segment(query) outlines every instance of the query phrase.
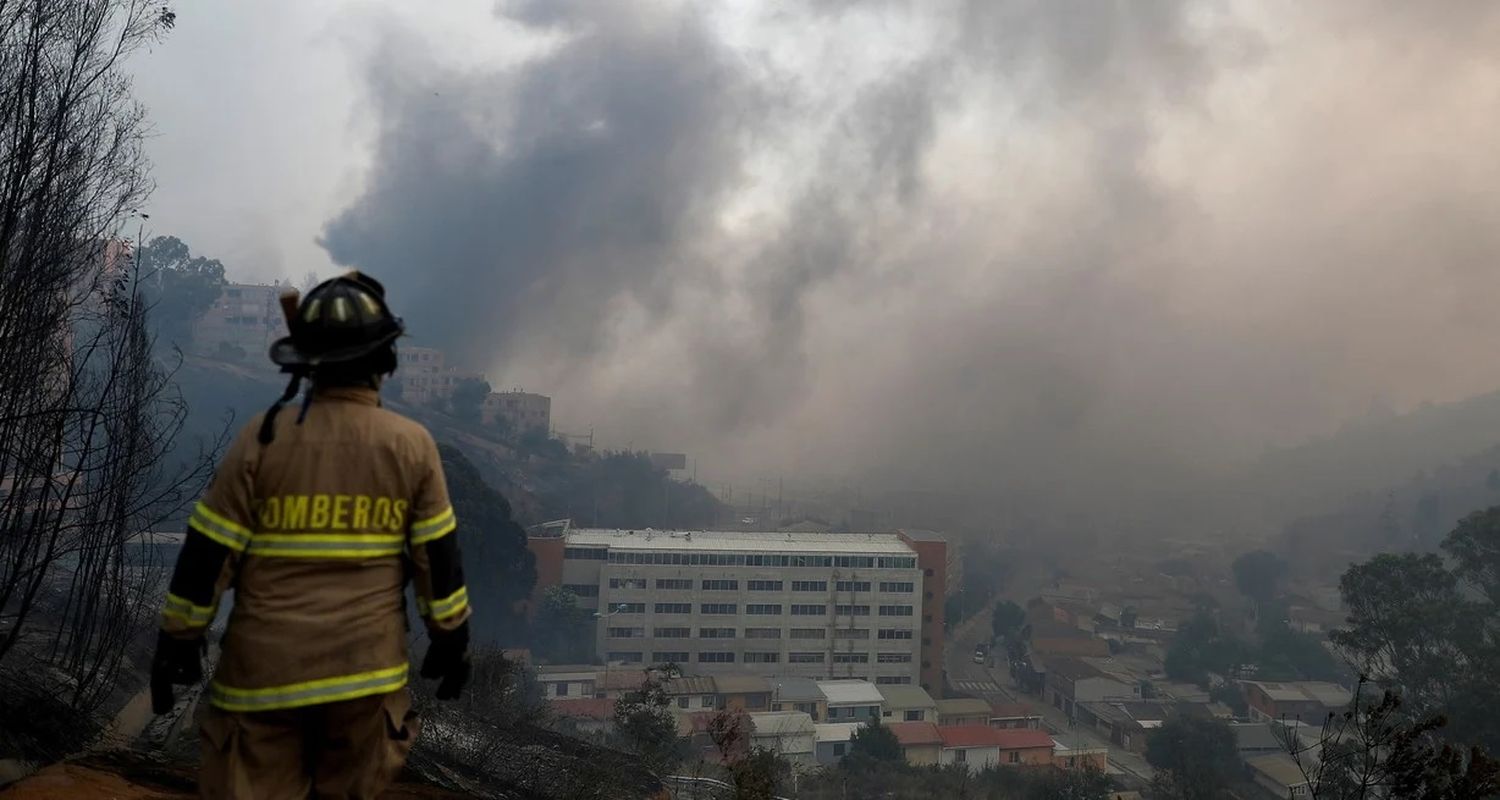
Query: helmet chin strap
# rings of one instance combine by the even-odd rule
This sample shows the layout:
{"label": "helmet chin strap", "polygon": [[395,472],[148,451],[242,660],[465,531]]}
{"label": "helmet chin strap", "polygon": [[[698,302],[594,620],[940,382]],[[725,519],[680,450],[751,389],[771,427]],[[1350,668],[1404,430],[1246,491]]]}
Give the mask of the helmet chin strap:
{"label": "helmet chin strap", "polygon": [[[292,376],[285,390],[279,399],[269,407],[264,417],[258,433],[258,440],[261,445],[269,445],[274,439],[274,422],[281,409],[297,395],[305,370],[302,368],[288,369]],[[306,401],[298,420],[299,424],[306,411]],[[312,393],[308,392],[309,401]]]}
{"label": "helmet chin strap", "polygon": [[303,422],[307,414],[315,392],[309,390],[304,396],[296,422],[300,426]]}

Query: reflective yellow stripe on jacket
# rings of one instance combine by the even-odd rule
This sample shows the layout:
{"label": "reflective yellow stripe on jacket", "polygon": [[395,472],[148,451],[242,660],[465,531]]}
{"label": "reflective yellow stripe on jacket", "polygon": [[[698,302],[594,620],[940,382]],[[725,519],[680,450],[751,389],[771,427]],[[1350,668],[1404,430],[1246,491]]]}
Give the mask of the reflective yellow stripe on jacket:
{"label": "reflective yellow stripe on jacket", "polygon": [[195,605],[188,600],[168,592],[161,612],[164,619],[174,619],[193,627],[200,627],[208,625],[215,616],[216,608],[212,606],[205,607]]}
{"label": "reflective yellow stripe on jacket", "polygon": [[415,546],[436,540],[456,529],[456,519],[451,506],[440,513],[430,518],[412,523],[410,534],[410,543]]}
{"label": "reflective yellow stripe on jacket", "polygon": [[396,555],[403,551],[403,538],[400,534],[388,533],[353,533],[343,534],[321,533],[257,533],[250,542],[246,552],[251,555],[303,558],[367,558]]}
{"label": "reflective yellow stripe on jacket", "polygon": [[247,712],[285,709],[340,701],[395,691],[405,686],[408,678],[408,664],[403,664],[396,667],[261,689],[243,689],[226,686],[214,680],[210,686],[210,700],[215,707],[232,712]]}
{"label": "reflective yellow stripe on jacket", "polygon": [[428,602],[419,596],[417,600],[419,614],[441,621],[462,613],[468,606],[467,587],[462,587],[448,597]]}
{"label": "reflective yellow stripe on jacket", "polygon": [[235,552],[243,552],[254,536],[251,531],[219,514],[200,501],[195,506],[188,522],[202,534]]}

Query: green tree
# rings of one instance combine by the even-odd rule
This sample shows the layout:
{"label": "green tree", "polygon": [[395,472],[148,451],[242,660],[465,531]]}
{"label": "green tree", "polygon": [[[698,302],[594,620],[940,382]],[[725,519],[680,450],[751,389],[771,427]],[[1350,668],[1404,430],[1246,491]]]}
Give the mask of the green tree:
{"label": "green tree", "polygon": [[[1075,769],[1042,771],[1033,776],[1031,784],[1020,796],[1026,800],[1107,800],[1111,795],[1112,783],[1109,777],[1101,770],[1092,766]],[[1002,773],[1009,768],[1001,768]]]}
{"label": "green tree", "polygon": [[589,663],[593,658],[594,612],[580,606],[574,593],[553,585],[544,591],[533,621],[531,643],[533,650],[540,659],[552,663]]}
{"label": "green tree", "polygon": [[950,629],[964,621],[967,615],[968,608],[966,600],[962,593],[956,593],[948,596],[944,602],[944,621],[945,629]]}
{"label": "green tree", "polygon": [[1165,670],[1170,678],[1206,686],[1209,681],[1209,673],[1230,674],[1247,659],[1247,648],[1244,643],[1223,631],[1215,617],[1207,611],[1201,610],[1181,627],[1169,648],[1164,663]]}
{"label": "green tree", "polygon": [[1249,712],[1248,704],[1238,684],[1232,683],[1221,683],[1210,688],[1209,695],[1211,701],[1221,703],[1230,708],[1237,717],[1247,717]]}
{"label": "green tree", "polygon": [[1310,796],[1316,800],[1364,800],[1371,797],[1416,798],[1423,800],[1466,800],[1500,795],[1500,764],[1476,747],[1465,751],[1432,736],[1444,726],[1443,718],[1414,719],[1403,710],[1400,696],[1387,690],[1375,701],[1361,680],[1351,710],[1328,718],[1319,735],[1310,741],[1288,736],[1287,749],[1310,785]]}
{"label": "green tree", "polygon": [[708,723],[707,732],[718,753],[719,759],[728,769],[733,785],[732,800],[772,800],[790,779],[791,768],[789,763],[774,751],[753,746],[751,739],[754,725],[748,714],[738,708],[718,711]]}
{"label": "green tree", "polygon": [[877,718],[872,719],[855,731],[851,739],[850,756],[856,763],[867,760],[888,763],[904,763],[905,757],[899,741],[894,733]]}
{"label": "green tree", "polygon": [[1243,554],[1234,560],[1232,570],[1236,584],[1241,593],[1255,601],[1258,607],[1273,600],[1277,595],[1280,583],[1285,576],[1287,565],[1280,557],[1268,551],[1258,550]]}
{"label": "green tree", "polygon": [[640,689],[626,693],[617,701],[614,712],[615,735],[623,748],[640,756],[645,765],[658,775],[667,774],[681,762],[686,752],[685,743],[678,737],[675,719],[671,711],[671,701],[665,686],[671,679],[680,675],[680,669],[675,665],[652,666],[646,670]]}
{"label": "green tree", "polygon": [[665,471],[655,467],[644,453],[610,452],[600,457],[587,459],[581,465],[573,462],[537,465],[552,480],[538,487],[538,493],[545,506],[561,510],[596,527],[639,529],[647,527],[678,529],[700,529],[712,525],[722,509],[718,499],[697,483],[673,481]]}
{"label": "green tree", "polygon": [[470,601],[475,611],[472,624],[476,637],[504,646],[519,643],[525,636],[525,601],[529,599],[536,582],[535,555],[528,549],[526,531],[513,519],[511,508],[505,497],[484,482],[477,468],[456,448],[440,444],[439,450],[447,480],[448,491],[459,525],[460,540],[464,554]]}
{"label": "green tree", "polygon": [[218,300],[226,283],[224,266],[220,261],[193,255],[187,245],[175,236],[159,236],[142,246],[139,256],[143,292],[152,307],[152,317],[160,345],[184,347],[188,346],[193,322]]}
{"label": "green tree", "polygon": [[1233,779],[1239,767],[1235,736],[1226,723],[1216,719],[1175,714],[1147,735],[1146,760],[1159,771],[1152,786],[1160,796],[1172,800],[1212,800],[1218,797]]}
{"label": "green tree", "polygon": [[1486,599],[1491,609],[1500,608],[1500,507],[1494,507],[1470,515],[1461,520],[1443,544],[1444,549],[1455,562],[1454,575]]}
{"label": "green tree", "polygon": [[1442,734],[1452,742],[1481,746],[1491,753],[1500,752],[1500,720],[1490,710],[1500,706],[1500,688],[1492,677],[1500,672],[1500,637],[1494,621],[1500,618],[1500,582],[1497,578],[1497,553],[1500,549],[1500,508],[1492,508],[1465,517],[1441,544],[1453,561],[1452,569],[1436,554],[1380,554],[1367,562],[1350,567],[1339,583],[1348,615],[1348,625],[1330,637],[1346,658],[1383,688],[1399,691],[1403,703],[1416,718],[1445,718]]}
{"label": "green tree", "polygon": [[449,397],[449,407],[453,415],[463,420],[476,423],[480,421],[484,401],[491,392],[490,383],[480,378],[470,378],[459,381]]}
{"label": "green tree", "polygon": [[992,633],[994,638],[1009,641],[1015,638],[1026,621],[1026,612],[1017,604],[1008,600],[1004,600],[995,605],[992,615]]}
{"label": "green tree", "polygon": [[1282,622],[1278,621],[1263,630],[1259,649],[1255,661],[1260,670],[1257,676],[1269,680],[1290,681],[1307,680],[1339,682],[1350,678],[1349,670],[1325,648],[1318,638],[1292,630]]}

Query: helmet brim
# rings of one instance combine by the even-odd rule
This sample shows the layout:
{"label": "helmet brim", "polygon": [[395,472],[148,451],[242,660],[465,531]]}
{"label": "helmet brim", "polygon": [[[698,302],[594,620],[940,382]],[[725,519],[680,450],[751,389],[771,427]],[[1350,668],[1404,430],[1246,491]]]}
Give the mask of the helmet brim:
{"label": "helmet brim", "polygon": [[370,354],[392,342],[402,335],[403,331],[398,328],[386,336],[355,346],[336,349],[321,353],[311,354],[299,349],[291,336],[280,337],[270,346],[269,357],[272,362],[283,367],[309,367],[325,364],[346,363]]}

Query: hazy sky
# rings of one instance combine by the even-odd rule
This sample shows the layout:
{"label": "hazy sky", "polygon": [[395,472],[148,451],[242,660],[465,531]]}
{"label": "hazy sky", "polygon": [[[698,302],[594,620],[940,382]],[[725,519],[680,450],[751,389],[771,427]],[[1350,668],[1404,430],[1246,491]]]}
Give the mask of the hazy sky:
{"label": "hazy sky", "polygon": [[964,486],[1069,502],[1103,494],[1141,496],[1178,477],[1331,429],[1368,412],[1500,389],[1500,145],[1500,5],[1488,2],[1101,2],[1097,0],[825,0],[801,4],[734,2],[199,2],[180,9],[178,30],[139,64],[138,90],[158,128],[153,222],[248,280],[359,266],[387,281],[417,343],[442,346],[501,385],[550,393],[560,429],[597,430],[605,443],[695,453],[710,477],[783,473],[819,479]]}

